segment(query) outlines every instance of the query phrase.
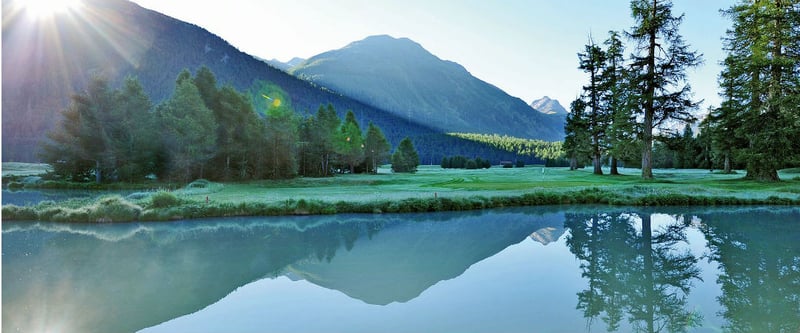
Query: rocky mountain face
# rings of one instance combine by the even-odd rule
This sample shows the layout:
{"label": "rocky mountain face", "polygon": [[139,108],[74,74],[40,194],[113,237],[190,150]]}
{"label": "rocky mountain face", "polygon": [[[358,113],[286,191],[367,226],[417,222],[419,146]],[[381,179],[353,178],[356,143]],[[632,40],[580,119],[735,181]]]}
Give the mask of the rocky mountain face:
{"label": "rocky mountain face", "polygon": [[381,35],[354,42],[340,49],[319,54],[292,68],[289,72],[296,76],[393,113],[407,120],[426,124],[445,132],[495,133],[526,138],[553,140],[563,140],[563,119],[538,112],[520,99],[509,95],[500,89],[471,75],[465,68],[456,63],[440,59],[426,50],[419,44],[409,39]]}
{"label": "rocky mountain face", "polygon": [[545,96],[532,102],[530,106],[535,109],[542,113],[555,115],[559,115],[566,116],[568,112],[559,102],[558,100],[552,99],[547,96]]}

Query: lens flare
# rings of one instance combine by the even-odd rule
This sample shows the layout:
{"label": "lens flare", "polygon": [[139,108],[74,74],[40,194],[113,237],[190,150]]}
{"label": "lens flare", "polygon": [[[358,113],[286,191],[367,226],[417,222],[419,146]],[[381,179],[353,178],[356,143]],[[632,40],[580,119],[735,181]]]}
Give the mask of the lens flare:
{"label": "lens flare", "polygon": [[78,8],[81,5],[80,0],[23,0],[24,8],[28,14],[36,18],[46,18]]}

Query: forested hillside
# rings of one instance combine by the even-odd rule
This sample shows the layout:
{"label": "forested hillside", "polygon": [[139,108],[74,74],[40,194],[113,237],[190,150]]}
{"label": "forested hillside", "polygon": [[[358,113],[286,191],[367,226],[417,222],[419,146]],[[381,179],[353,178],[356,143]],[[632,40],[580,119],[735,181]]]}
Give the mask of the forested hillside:
{"label": "forested hillside", "polygon": [[46,132],[56,125],[59,112],[66,108],[72,95],[84,91],[92,77],[98,75],[107,77],[113,87],[119,87],[127,76],[136,76],[154,105],[164,101],[173,92],[176,76],[184,69],[195,71],[204,65],[214,72],[220,85],[230,84],[239,91],[249,91],[257,79],[278,86],[287,95],[293,109],[303,115],[311,114],[321,105],[332,104],[342,118],[347,110],[353,110],[359,122],[365,124],[370,121],[382,128],[391,144],[395,147],[405,135],[411,137],[418,150],[423,164],[438,163],[442,156],[454,154],[489,156],[496,150],[482,145],[451,137],[425,126],[302,81],[240,51],[219,37],[195,25],[174,19],[124,0],[84,0],[80,11],[38,21],[23,13],[13,2],[3,1],[3,56],[2,69],[3,161],[37,161],[40,144]]}

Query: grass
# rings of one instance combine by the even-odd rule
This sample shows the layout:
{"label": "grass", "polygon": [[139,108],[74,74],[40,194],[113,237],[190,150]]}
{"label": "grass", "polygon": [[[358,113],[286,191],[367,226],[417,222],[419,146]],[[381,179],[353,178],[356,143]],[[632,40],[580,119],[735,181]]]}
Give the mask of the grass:
{"label": "grass", "polygon": [[[3,219],[74,221],[86,217],[85,223],[100,220],[121,221],[126,215],[135,220],[161,220],[221,216],[258,215],[291,215],[353,213],[419,212],[535,205],[575,204],[640,205],[800,205],[800,179],[796,179],[796,169],[781,172],[782,182],[765,183],[742,179],[744,173],[732,174],[713,173],[706,170],[655,170],[656,180],[641,180],[638,169],[622,169],[622,176],[593,175],[589,169],[570,171],[565,168],[543,168],[538,166],[507,169],[498,167],[476,170],[442,169],[437,166],[421,166],[416,174],[391,174],[385,170],[377,175],[344,175],[328,178],[302,178],[278,181],[259,181],[223,184],[199,180],[173,192],[161,191],[155,194],[115,199],[114,216],[103,219],[100,201],[78,201],[21,207],[7,205],[3,207]],[[54,207],[62,207],[66,213],[60,218]]]}

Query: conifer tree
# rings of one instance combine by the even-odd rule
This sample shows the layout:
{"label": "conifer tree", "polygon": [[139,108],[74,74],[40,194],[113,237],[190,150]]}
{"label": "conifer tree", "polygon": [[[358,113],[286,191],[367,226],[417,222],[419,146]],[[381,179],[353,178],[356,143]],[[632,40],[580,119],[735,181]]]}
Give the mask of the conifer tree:
{"label": "conifer tree", "polygon": [[419,156],[410,138],[406,137],[400,143],[396,151],[392,156],[392,170],[395,172],[412,173],[416,172],[419,164]]}
{"label": "conifer tree", "polygon": [[355,167],[361,163],[364,159],[364,139],[358,123],[352,110],[348,110],[345,120],[340,129],[339,138],[337,141],[336,151],[341,158],[341,162],[348,167],[351,173],[355,173]]}
{"label": "conifer tree", "polygon": [[370,122],[367,131],[364,144],[365,162],[366,162],[367,172],[373,173],[377,173],[377,167],[384,162],[390,157],[389,153],[392,148],[382,131],[379,127]]}
{"label": "conifer tree", "polygon": [[214,156],[216,141],[216,125],[213,112],[207,108],[195,84],[189,79],[179,79],[172,97],[157,108],[157,116],[161,125],[163,143],[167,154],[170,165],[169,173],[184,181],[189,181],[191,177],[198,175],[203,178],[203,171],[204,163]]}
{"label": "conifer tree", "polygon": [[638,89],[633,96],[637,96],[637,104],[643,119],[640,136],[643,143],[642,160],[642,178],[647,179],[653,178],[652,170],[653,131],[671,120],[689,123],[695,120],[691,112],[697,108],[698,103],[690,99],[691,88],[686,82],[686,70],[701,64],[701,57],[686,44],[679,32],[679,28],[684,16],[672,16],[672,4],[670,0],[631,0],[632,15],[636,23],[628,35],[636,44],[632,64],[632,83]]}
{"label": "conifer tree", "polygon": [[[728,53],[720,78],[723,100],[723,104],[712,113],[712,126],[715,130],[716,145],[726,152],[731,149],[736,158],[747,165],[747,178],[765,181],[779,180],[777,171],[800,158],[800,81],[800,32],[797,28],[800,24],[800,3],[796,0],[762,0],[758,1],[741,1],[724,12],[733,22],[732,28],[728,30],[725,40],[725,48]],[[723,137],[726,130],[729,137]]]}

